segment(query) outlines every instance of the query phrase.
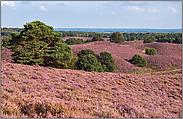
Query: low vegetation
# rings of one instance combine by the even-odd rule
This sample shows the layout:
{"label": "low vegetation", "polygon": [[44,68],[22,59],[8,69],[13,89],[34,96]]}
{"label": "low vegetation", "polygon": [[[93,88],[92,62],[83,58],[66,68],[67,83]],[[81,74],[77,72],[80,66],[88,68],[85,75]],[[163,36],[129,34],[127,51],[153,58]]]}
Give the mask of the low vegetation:
{"label": "low vegetation", "polygon": [[144,67],[148,65],[147,64],[146,59],[141,56],[142,55],[136,54],[131,58],[133,59],[130,59],[130,62],[135,65],[140,67]]}
{"label": "low vegetation", "polygon": [[101,51],[100,56],[94,53],[95,52],[89,49],[85,49],[87,50],[82,50],[77,53],[78,59],[78,61],[76,63],[76,69],[87,71],[91,71],[104,72],[114,72],[116,67],[114,64],[115,61],[112,56],[111,53],[107,52],[102,52]]}
{"label": "low vegetation", "polygon": [[145,50],[145,54],[152,55],[157,55],[157,50],[154,48],[148,48]]}

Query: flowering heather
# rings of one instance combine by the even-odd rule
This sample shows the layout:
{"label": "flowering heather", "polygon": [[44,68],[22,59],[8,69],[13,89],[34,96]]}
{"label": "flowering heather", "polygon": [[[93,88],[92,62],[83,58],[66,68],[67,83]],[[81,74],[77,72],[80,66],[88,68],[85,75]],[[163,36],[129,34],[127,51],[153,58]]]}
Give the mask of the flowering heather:
{"label": "flowering heather", "polygon": [[[1,63],[1,118],[182,118],[182,74],[171,75],[135,74],[99,72],[88,72],[80,70],[63,69],[59,69],[48,67],[43,67],[36,65],[33,66],[11,63],[4,60]],[[131,57],[125,53],[118,55]]]}
{"label": "flowering heather", "polygon": [[[176,45],[178,44],[166,43],[159,43],[153,42],[155,43],[143,43],[143,40],[137,40],[133,41],[126,41],[119,44],[120,43],[112,43],[108,41],[99,41],[93,42],[77,45],[71,45],[73,53],[73,56],[77,57],[77,52],[81,51],[83,49],[89,49],[93,50],[96,54],[99,54],[101,52],[106,51],[112,54],[112,55],[115,60],[115,64],[117,67],[115,71],[116,73],[140,71],[147,72],[151,70],[149,69],[155,69],[156,71],[160,71],[174,69],[182,69],[182,59],[181,55],[182,53],[182,44]],[[147,68],[141,68],[134,65],[129,62],[129,61],[135,54],[139,54],[147,60]],[[157,55],[153,56],[148,56],[150,55],[145,54],[145,50],[147,47],[154,48],[157,50]]]}

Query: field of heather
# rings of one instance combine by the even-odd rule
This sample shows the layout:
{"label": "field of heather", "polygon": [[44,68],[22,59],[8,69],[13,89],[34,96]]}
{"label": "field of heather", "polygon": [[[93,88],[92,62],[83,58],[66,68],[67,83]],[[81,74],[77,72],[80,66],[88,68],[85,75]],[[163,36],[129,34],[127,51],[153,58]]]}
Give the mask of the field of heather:
{"label": "field of heather", "polygon": [[[106,51],[112,54],[112,55],[115,60],[115,64],[118,68],[114,71],[117,73],[136,72],[134,71],[149,72],[159,71],[172,70],[181,70],[182,68],[182,56],[181,58],[182,52],[182,44],[176,45],[178,44],[168,43],[156,43],[158,42],[150,43],[143,43],[143,40],[140,40],[136,41],[126,41],[120,44],[116,43],[112,43],[108,41],[99,41],[93,42],[77,45],[70,45],[73,49],[72,48],[73,54],[73,56],[77,57],[77,52],[81,51],[83,49],[89,49],[93,50],[96,54],[100,54],[100,52]],[[147,66],[148,67],[144,68],[137,67],[129,62],[129,58],[130,60],[135,54],[139,54],[147,60]],[[145,49],[147,48],[155,48],[157,51],[157,55],[153,56],[152,56],[145,54]]]}
{"label": "field of heather", "polygon": [[[144,44],[142,40],[136,41],[126,41],[120,44],[116,43],[111,43],[107,41],[99,41],[76,45],[71,45],[73,53],[73,56],[77,57],[77,53],[83,49],[91,49],[97,54],[103,51],[110,52],[115,60],[115,64],[117,68],[114,73],[104,72],[99,73],[97,72],[88,72],[80,70],[62,69],[58,69],[50,67],[44,67],[36,65],[32,66],[14,63],[11,63],[11,54],[10,50],[6,48],[2,48],[1,57],[1,118],[182,118],[182,44],[160,43],[148,43]],[[139,54],[147,59],[147,67],[143,68],[137,67],[130,63],[129,61],[135,54]],[[149,47],[157,49],[157,55],[151,56],[145,54],[145,49]]]}
{"label": "field of heather", "polygon": [[50,67],[33,66],[11,63],[2,60],[1,65],[1,117],[5,118],[9,117],[14,118],[69,118],[138,118],[178,118],[182,117],[182,74],[172,76],[168,75],[137,74],[115,73],[107,73],[87,72],[79,70],[61,69],[50,68]]}

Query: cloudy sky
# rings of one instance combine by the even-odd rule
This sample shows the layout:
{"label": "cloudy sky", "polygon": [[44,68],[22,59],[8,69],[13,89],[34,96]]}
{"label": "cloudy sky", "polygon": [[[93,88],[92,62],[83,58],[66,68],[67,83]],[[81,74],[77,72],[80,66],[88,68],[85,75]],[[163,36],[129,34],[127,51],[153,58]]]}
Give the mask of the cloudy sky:
{"label": "cloudy sky", "polygon": [[182,1],[1,1],[1,27],[22,27],[26,22],[30,22],[38,20],[43,22],[48,25],[52,26],[55,28],[151,28],[155,29],[164,28],[182,28]]}

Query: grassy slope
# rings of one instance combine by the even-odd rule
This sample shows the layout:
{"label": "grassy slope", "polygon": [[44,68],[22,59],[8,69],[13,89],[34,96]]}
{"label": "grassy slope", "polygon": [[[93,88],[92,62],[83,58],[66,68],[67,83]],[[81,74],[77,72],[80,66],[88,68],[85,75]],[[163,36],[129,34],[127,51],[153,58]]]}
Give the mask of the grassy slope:
{"label": "grassy slope", "polygon": [[71,117],[76,118],[93,118],[98,117],[102,118],[107,117],[123,118],[142,117],[161,118],[166,117],[173,118],[177,118],[181,116],[182,108],[182,75],[171,76],[165,75],[161,76],[142,74],[109,73],[86,72],[78,70],[47,68],[49,67],[32,66],[10,63],[3,61],[1,69],[1,117],[45,117],[49,118],[54,117],[61,117],[66,118]]}

